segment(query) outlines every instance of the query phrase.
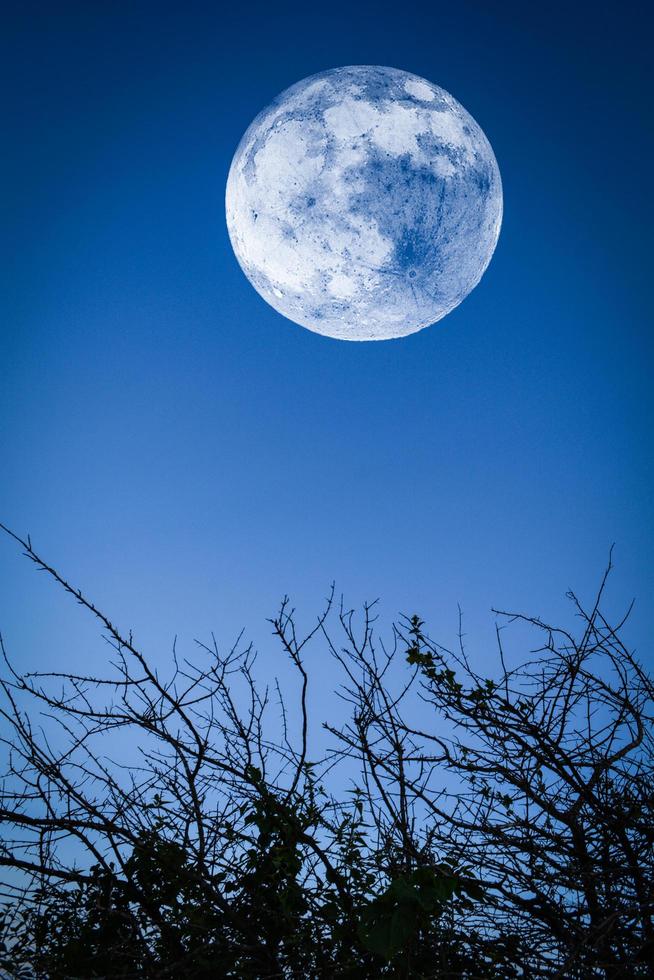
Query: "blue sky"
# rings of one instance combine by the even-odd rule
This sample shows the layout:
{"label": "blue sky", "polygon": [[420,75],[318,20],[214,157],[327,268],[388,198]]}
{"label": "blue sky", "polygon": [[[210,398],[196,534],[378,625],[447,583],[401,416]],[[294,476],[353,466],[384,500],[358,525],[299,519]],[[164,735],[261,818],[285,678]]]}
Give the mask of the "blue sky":
{"label": "blue sky", "polygon": [[[613,605],[637,597],[631,636],[645,658],[652,624],[652,347],[646,290],[651,219],[645,214],[651,167],[645,33],[631,4],[350,4],[212,4],[188,3],[15,4],[5,17],[0,65],[7,104],[3,112],[0,349],[1,521],[32,537],[36,547],[158,658],[165,659],[175,633],[187,644],[213,630],[227,642],[243,625],[265,649],[268,617],[287,591],[307,619],[317,611],[333,579],[353,604],[379,596],[385,615],[419,611],[439,640],[453,637],[461,602],[470,644],[486,657],[494,605],[557,617],[570,586],[589,597],[616,542]],[[505,217],[497,252],[480,286],[442,323],[401,341],[354,345],[322,338],[280,318],[250,287],[231,252],[224,219],[224,186],[232,155],[247,124],[280,90],[315,71],[356,63],[393,65],[424,76],[450,91],[480,123],[493,145],[504,183]],[[26,666],[87,664],[95,631],[69,601],[29,567],[9,540],[0,542],[0,627],[15,659]]]}

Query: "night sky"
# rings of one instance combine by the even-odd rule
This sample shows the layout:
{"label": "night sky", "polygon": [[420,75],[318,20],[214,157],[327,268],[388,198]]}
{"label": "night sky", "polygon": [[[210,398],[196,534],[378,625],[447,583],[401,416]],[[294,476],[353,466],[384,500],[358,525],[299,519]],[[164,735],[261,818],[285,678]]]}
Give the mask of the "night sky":
{"label": "night sky", "polygon": [[[565,590],[591,597],[615,541],[615,570],[609,605],[617,610],[634,595],[637,601],[629,636],[645,660],[652,623],[652,343],[648,320],[652,153],[646,68],[651,46],[639,7],[630,4],[344,3],[317,4],[94,3],[10,4],[3,13],[0,69],[2,77],[0,385],[0,517],[86,592],[158,662],[165,663],[175,634],[187,653],[212,630],[227,644],[243,626],[265,653],[270,629],[265,621],[287,591],[307,622],[317,613],[333,579],[352,605],[378,597],[385,617],[418,611],[439,640],[454,638],[460,602],[470,646],[480,659],[490,655],[494,606],[566,619]],[[280,91],[306,75],[347,64],[382,64],[409,70],[449,90],[481,124],[495,151],[504,184],[505,216],[497,251],[479,287],[444,321],[404,340],[354,345],[318,336],[282,318],[260,299],[237,266],[224,223],[224,189],[232,154],[251,119]],[[8,538],[0,547],[0,627],[14,659],[24,668],[101,663],[105,650],[87,616],[32,568]]]}

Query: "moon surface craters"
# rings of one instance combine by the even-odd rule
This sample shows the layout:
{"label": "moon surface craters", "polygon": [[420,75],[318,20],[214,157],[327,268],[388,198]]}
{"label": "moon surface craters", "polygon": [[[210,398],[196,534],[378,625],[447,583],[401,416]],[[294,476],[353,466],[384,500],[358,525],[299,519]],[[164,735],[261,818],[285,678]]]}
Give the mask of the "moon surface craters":
{"label": "moon surface craters", "polygon": [[240,142],[229,173],[226,202],[228,228],[234,251],[248,279],[265,300],[284,316],[316,332],[346,340],[374,340],[405,336],[437,321],[458,305],[478,282],[490,260],[498,238],[502,214],[502,192],[499,172],[491,146],[474,119],[445,90],[412,74],[391,68],[357,66],[328,71],[304,80],[282,93],[255,119]]}

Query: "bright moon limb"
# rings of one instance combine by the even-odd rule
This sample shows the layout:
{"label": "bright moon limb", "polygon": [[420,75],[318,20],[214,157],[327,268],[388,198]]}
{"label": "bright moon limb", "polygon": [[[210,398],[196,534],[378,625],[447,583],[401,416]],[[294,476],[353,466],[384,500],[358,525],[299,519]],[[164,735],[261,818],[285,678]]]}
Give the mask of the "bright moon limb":
{"label": "bright moon limb", "polygon": [[434,84],[402,70],[376,66],[351,66],[326,71],[302,80],[279,95],[250,125],[236,150],[227,180],[226,209],[228,232],[241,269],[261,296],[282,315],[314,332],[345,340],[381,340],[405,336],[433,324],[455,308],[478,283],[494,252],[502,220],[502,187],[498,166],[490,144],[478,124],[452,96]]}

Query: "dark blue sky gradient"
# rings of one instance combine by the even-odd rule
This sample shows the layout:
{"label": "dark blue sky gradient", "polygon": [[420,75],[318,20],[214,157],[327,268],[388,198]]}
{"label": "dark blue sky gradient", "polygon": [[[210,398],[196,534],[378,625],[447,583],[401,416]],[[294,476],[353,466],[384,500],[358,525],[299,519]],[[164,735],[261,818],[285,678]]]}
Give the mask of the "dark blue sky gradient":
{"label": "dark blue sky gradient", "polygon": [[[176,632],[184,644],[213,630],[227,642],[243,624],[265,648],[268,617],[286,590],[307,617],[315,614],[333,578],[352,603],[380,596],[385,614],[418,611],[444,642],[456,632],[457,602],[463,605],[470,644],[485,656],[493,604],[556,617],[569,586],[590,597],[614,541],[617,567],[610,601],[638,600],[631,631],[643,655],[652,624],[652,341],[648,323],[651,171],[652,152],[646,67],[650,43],[637,6],[623,4],[353,3],[307,4],[95,3],[14,4],[4,16],[0,68],[3,92],[0,435],[1,445],[0,519],[20,532],[31,532],[35,546],[162,661]],[[252,117],[286,86],[316,71],[356,62],[397,66],[428,78],[451,92],[481,124],[495,149],[505,188],[505,219],[496,255],[479,287],[443,322],[403,341],[350,345],[317,336],[279,317],[250,287],[231,252],[224,221],[224,186],[233,151]],[[0,626],[14,658],[26,665],[89,663],[84,618],[4,541],[0,550]]]}

